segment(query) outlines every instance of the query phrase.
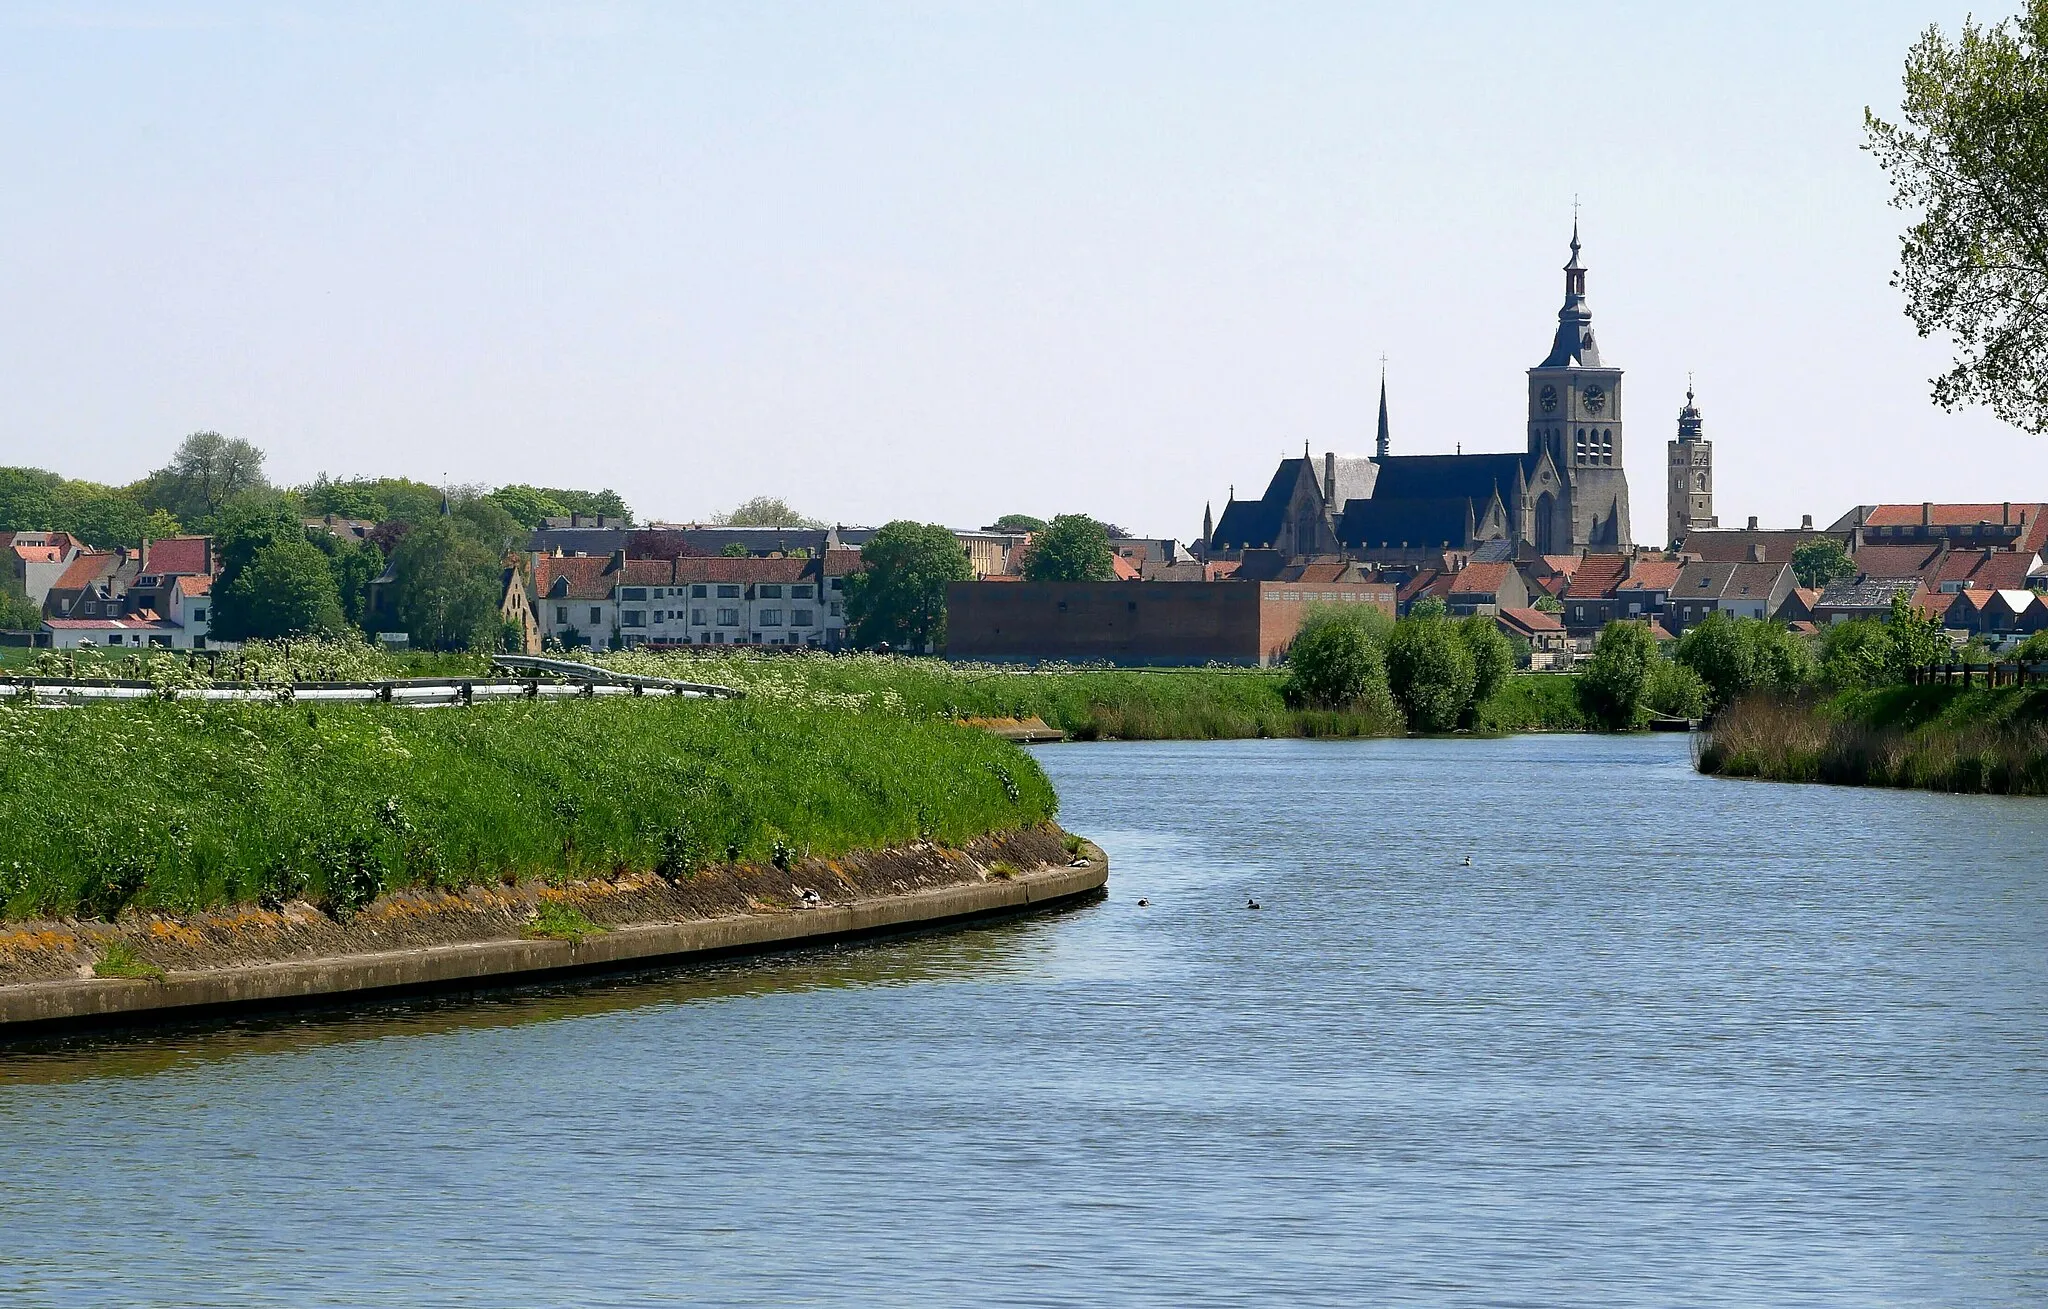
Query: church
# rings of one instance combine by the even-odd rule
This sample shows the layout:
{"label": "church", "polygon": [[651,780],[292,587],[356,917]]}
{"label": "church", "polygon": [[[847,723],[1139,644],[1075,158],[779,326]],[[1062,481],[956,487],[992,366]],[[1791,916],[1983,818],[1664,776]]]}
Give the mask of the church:
{"label": "church", "polygon": [[1556,333],[1547,356],[1528,372],[1526,448],[1510,453],[1399,455],[1392,453],[1385,380],[1382,376],[1375,456],[1369,458],[1325,456],[1284,459],[1261,499],[1230,499],[1215,522],[1205,509],[1204,539],[1210,559],[1242,558],[1246,551],[1269,551],[1286,558],[1338,555],[1385,564],[1415,564],[1450,550],[1469,551],[1496,542],[1487,553],[1519,558],[1623,549],[1633,544],[1623,454],[1622,370],[1602,363],[1592,324],[1576,223]]}

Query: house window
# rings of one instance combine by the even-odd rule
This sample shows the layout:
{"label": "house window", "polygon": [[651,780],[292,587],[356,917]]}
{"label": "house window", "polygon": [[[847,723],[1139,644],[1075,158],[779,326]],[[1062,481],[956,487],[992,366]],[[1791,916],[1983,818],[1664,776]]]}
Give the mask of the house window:
{"label": "house window", "polygon": [[706,610],[699,608],[693,608],[691,611],[691,621],[694,625],[701,626],[705,625],[706,621]]}
{"label": "house window", "polygon": [[717,587],[717,597],[723,599],[740,599],[741,591],[740,586],[735,584],[722,584]]}
{"label": "house window", "polygon": [[717,625],[729,627],[737,626],[740,620],[738,607],[731,608],[718,608],[717,613]]}
{"label": "house window", "polygon": [[810,584],[803,585],[791,585],[789,595],[791,599],[813,599],[813,588]]}
{"label": "house window", "polygon": [[203,606],[193,608],[191,617],[193,621],[202,623],[207,621],[207,609]]}
{"label": "house window", "polygon": [[829,602],[828,610],[829,616],[836,618],[842,616],[843,610],[842,602],[836,600]]}
{"label": "house window", "polygon": [[639,628],[646,626],[646,615],[644,610],[623,610],[621,615],[622,627]]}
{"label": "house window", "polygon": [[780,627],[783,621],[782,612],[779,608],[770,608],[759,611],[759,621],[763,627]]}
{"label": "house window", "polygon": [[783,591],[782,586],[778,584],[761,584],[758,588],[758,597],[764,599],[782,599]]}
{"label": "house window", "polygon": [[207,648],[207,638],[203,635],[194,635],[192,642],[192,648],[195,650],[203,650]]}
{"label": "house window", "polygon": [[602,610],[600,606],[591,606],[589,621],[593,627],[601,626],[603,621]]}
{"label": "house window", "polygon": [[814,611],[808,608],[797,608],[791,610],[790,623],[791,627],[809,627],[814,625]]}
{"label": "house window", "polygon": [[690,589],[691,598],[707,598],[708,592],[708,587],[703,584],[695,584]]}
{"label": "house window", "polygon": [[557,624],[562,625],[569,623],[567,606],[557,606],[555,612],[555,620]]}
{"label": "house window", "polygon": [[124,644],[122,635],[118,633],[110,633],[107,637],[107,643],[110,645],[120,645]]}
{"label": "house window", "polygon": [[643,602],[648,599],[647,588],[639,587],[635,588],[621,588],[620,599],[627,601],[638,601]]}

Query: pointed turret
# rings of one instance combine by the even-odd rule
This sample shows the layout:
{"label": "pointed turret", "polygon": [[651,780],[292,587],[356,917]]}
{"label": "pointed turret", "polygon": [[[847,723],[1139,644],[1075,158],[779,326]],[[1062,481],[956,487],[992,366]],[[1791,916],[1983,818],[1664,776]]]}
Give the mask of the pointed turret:
{"label": "pointed turret", "polygon": [[1385,365],[1383,361],[1379,400],[1376,441],[1377,459],[1384,460],[1390,455],[1390,440]]}
{"label": "pointed turret", "polygon": [[1211,505],[1205,501],[1202,538],[1205,546],[1214,538],[1214,532]]}
{"label": "pointed turret", "polygon": [[1601,367],[1599,355],[1591,325],[1591,313],[1586,301],[1586,270],[1581,264],[1578,225],[1575,217],[1568,264],[1563,269],[1565,276],[1565,298],[1559,313],[1559,324],[1551,352],[1538,367]]}

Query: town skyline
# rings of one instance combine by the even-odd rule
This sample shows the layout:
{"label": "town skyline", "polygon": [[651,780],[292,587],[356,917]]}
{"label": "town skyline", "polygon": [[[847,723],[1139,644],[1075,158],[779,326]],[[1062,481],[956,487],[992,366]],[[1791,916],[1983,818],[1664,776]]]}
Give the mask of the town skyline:
{"label": "town skyline", "polygon": [[[1725,523],[1824,521],[1869,500],[1971,500],[2048,475],[2043,445],[1980,411],[1943,415],[1925,395],[1947,352],[1915,337],[1888,282],[1900,219],[1860,142],[1860,111],[1896,103],[1899,49],[1930,21],[1953,27],[1963,8],[1874,7],[1849,26],[1741,6],[1710,16],[1604,16],[1569,56],[1578,89],[1532,114],[1512,90],[1557,15],[1480,9],[1447,16],[1134,11],[1115,22],[854,10],[833,21],[706,20],[629,7],[535,24],[492,15],[286,24],[229,6],[182,9],[190,24],[10,24],[10,117],[39,126],[0,151],[27,198],[0,223],[19,259],[0,288],[15,311],[0,337],[9,460],[115,484],[142,477],[184,432],[214,428],[265,448],[274,480],[398,474],[433,483],[613,485],[643,518],[690,522],[764,492],[825,520],[872,524],[903,517],[974,527],[1008,511],[1086,510],[1147,535],[1194,537],[1203,503],[1254,493],[1278,453],[1370,453],[1384,353],[1397,454],[1516,449],[1527,377],[1548,341],[1576,196],[1604,352],[1630,375],[1628,475],[1647,525],[1690,374],[1717,457],[1717,509]],[[394,33],[411,54],[380,70]]]}

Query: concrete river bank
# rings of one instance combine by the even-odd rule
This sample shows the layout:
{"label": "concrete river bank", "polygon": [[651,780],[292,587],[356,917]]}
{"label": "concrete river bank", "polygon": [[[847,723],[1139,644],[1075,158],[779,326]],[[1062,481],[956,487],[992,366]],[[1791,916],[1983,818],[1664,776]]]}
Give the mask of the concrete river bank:
{"label": "concrete river bank", "polygon": [[384,1005],[351,1015],[249,1018],[206,1031],[66,1042],[0,1057],[0,1281],[19,1304],[1116,1305],[1601,1304],[2020,1305],[2048,1300],[2048,1130],[2038,1074],[2048,1058],[2048,802],[1727,782],[1693,772],[1684,737],[1056,745],[1038,753],[1063,795],[1061,823],[1098,841],[1115,867],[1110,899],[1038,918],[623,981]]}

